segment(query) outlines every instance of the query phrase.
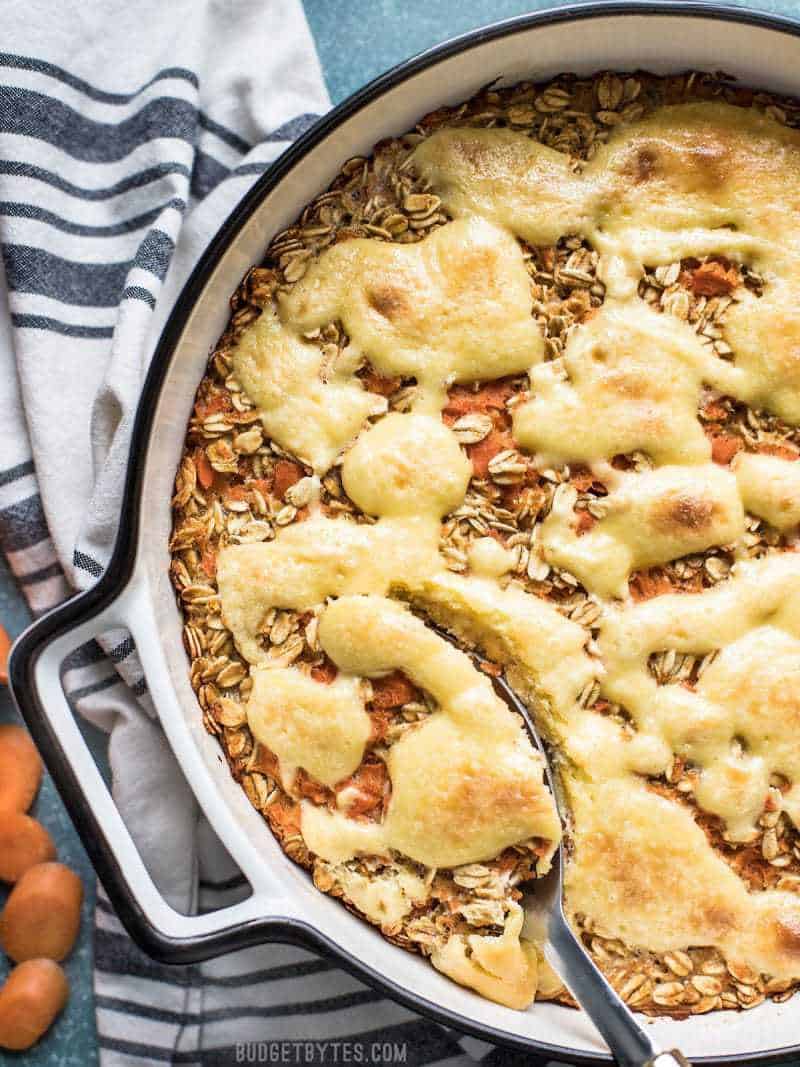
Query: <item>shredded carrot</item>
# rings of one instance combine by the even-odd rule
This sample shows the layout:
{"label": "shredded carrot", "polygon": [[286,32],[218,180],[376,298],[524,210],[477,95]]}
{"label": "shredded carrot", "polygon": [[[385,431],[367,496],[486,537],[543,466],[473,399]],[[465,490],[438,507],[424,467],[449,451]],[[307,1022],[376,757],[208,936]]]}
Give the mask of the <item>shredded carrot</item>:
{"label": "shredded carrot", "polygon": [[395,671],[385,677],[372,680],[373,694],[373,706],[378,709],[387,709],[397,707],[414,700],[418,696],[418,691],[405,675],[398,671]]}
{"label": "shredded carrot", "polygon": [[588,490],[595,481],[595,477],[588,468],[577,467],[572,470],[570,481],[572,485],[580,492],[584,492]]}
{"label": "shredded carrot", "polygon": [[515,442],[509,434],[494,429],[481,441],[468,447],[468,452],[473,465],[473,470],[476,477],[483,478],[487,476],[489,463],[494,456],[505,450],[515,448]]}
{"label": "shredded carrot", "polygon": [[228,412],[232,410],[232,402],[230,396],[223,393],[215,396],[207,400],[199,400],[195,405],[195,413],[200,419],[204,419],[213,414],[217,414],[223,412]]}
{"label": "shredded carrot", "polygon": [[198,480],[202,488],[207,490],[212,486],[214,479],[214,471],[203,449],[198,449],[194,457]]}
{"label": "shredded carrot", "polygon": [[264,745],[257,743],[255,751],[250,761],[249,769],[269,776],[275,778],[279,778],[279,763],[276,755]]}
{"label": "shredded carrot", "polygon": [[293,788],[301,797],[309,799],[314,803],[318,805],[323,805],[327,803],[332,799],[331,790],[315,779],[303,769],[301,767],[297,772],[294,779]]}
{"label": "shredded carrot", "polygon": [[300,833],[300,806],[289,798],[281,796],[266,809],[268,821],[279,838]]}
{"label": "shredded carrot", "polygon": [[380,375],[370,368],[364,375],[362,379],[364,385],[367,391],[388,397],[392,394],[400,387],[402,380],[400,377],[385,377]]}
{"label": "shredded carrot", "polygon": [[256,479],[252,478],[247,481],[246,486],[247,491],[250,492],[255,490],[261,493],[265,498],[269,496],[272,488],[272,484],[270,480],[265,478],[260,478]]}
{"label": "shredded carrot", "polygon": [[733,458],[743,447],[742,439],[734,435],[726,434],[710,434],[712,451],[712,460],[716,463],[726,465],[730,463]]}
{"label": "shredded carrot", "polygon": [[369,736],[369,745],[380,745],[388,732],[394,717],[392,713],[384,708],[384,710],[369,712],[369,719],[372,730]]}
{"label": "shredded carrot", "polygon": [[369,743],[375,745],[383,741],[387,735],[389,727],[393,720],[392,713],[388,710],[374,710],[370,713],[371,731],[369,739]]}
{"label": "shredded carrot", "polygon": [[702,408],[702,415],[707,421],[711,421],[715,420],[720,421],[724,420],[728,414],[725,407],[721,402],[714,400],[708,400]]}
{"label": "shredded carrot", "polygon": [[305,475],[301,466],[291,461],[281,459],[276,462],[274,470],[273,490],[278,497],[283,497],[287,489],[299,481]]}
{"label": "shredded carrot", "polygon": [[374,811],[382,805],[388,789],[389,780],[386,766],[382,761],[374,760],[362,764],[351,777],[340,783],[337,787],[337,793],[345,788],[353,789],[357,792],[348,799],[347,811],[349,815],[365,815]]}
{"label": "shredded carrot", "polygon": [[492,410],[505,413],[507,401],[515,391],[513,385],[503,379],[485,383],[479,390],[475,391],[468,386],[455,386],[448,392],[448,398],[444,411],[446,421],[453,421],[468,413],[486,413]]}
{"label": "shredded carrot", "polygon": [[210,578],[214,578],[216,574],[217,560],[217,555],[215,550],[209,546],[205,546],[201,558],[201,566],[205,574]]}
{"label": "shredded carrot", "polygon": [[316,681],[325,684],[329,684],[337,677],[338,669],[334,663],[330,659],[325,658],[322,663],[311,668],[310,675]]}
{"label": "shredded carrot", "polygon": [[247,491],[244,485],[240,484],[237,484],[228,486],[225,492],[226,501],[229,500],[235,502],[244,502],[247,498]]}
{"label": "shredded carrot", "polygon": [[763,454],[770,455],[792,461],[800,459],[800,453],[795,449],[787,445],[767,443],[762,443],[759,447],[758,451]]}
{"label": "shredded carrot", "polygon": [[658,595],[669,593],[674,591],[671,581],[663,571],[639,571],[629,580],[629,589],[634,600],[639,601],[646,600]]}
{"label": "shredded carrot", "polygon": [[576,512],[576,532],[578,536],[584,535],[592,529],[597,520],[591,513],[585,510]]}
{"label": "shredded carrot", "polygon": [[733,266],[718,260],[710,260],[695,268],[691,273],[689,287],[695,295],[711,297],[729,294],[739,285],[739,271]]}

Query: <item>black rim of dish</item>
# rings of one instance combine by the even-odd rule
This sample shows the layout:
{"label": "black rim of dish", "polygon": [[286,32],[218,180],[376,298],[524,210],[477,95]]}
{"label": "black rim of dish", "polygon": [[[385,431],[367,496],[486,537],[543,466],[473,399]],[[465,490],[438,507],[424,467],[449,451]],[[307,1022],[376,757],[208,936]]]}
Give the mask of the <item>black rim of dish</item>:
{"label": "black rim of dish", "polygon": [[[121,921],[137,944],[153,957],[167,963],[185,964],[268,941],[290,942],[323,953],[345,969],[407,1007],[474,1037],[579,1065],[608,1065],[610,1055],[588,1053],[512,1034],[483,1025],[411,993],[371,969],[307,922],[286,918],[254,919],[211,934],[184,938],[166,938],[145,916],[102,831],[69,759],[49,724],[33,685],[35,665],[46,644],[110,606],[127,584],[133,571],[139,538],[139,504],[146,453],[157,401],[190,314],[220,260],[262,200],[315,148],[345,121],[386,92],[441,61],[492,41],[543,26],[610,16],[669,16],[735,22],[799,38],[800,23],[771,13],[709,2],[670,0],[605,0],[574,4],[504,20],[460,35],[406,60],[367,84],[335,107],[288,148],[257,181],[219,228],[181,291],[160,338],[142,390],[132,434],[119,531],[110,563],[95,586],[64,603],[30,626],[15,643],[8,668],[12,694],[44,758],[90,858]],[[800,1043],[758,1053],[696,1057],[694,1063],[707,1065],[775,1063],[800,1052]]]}

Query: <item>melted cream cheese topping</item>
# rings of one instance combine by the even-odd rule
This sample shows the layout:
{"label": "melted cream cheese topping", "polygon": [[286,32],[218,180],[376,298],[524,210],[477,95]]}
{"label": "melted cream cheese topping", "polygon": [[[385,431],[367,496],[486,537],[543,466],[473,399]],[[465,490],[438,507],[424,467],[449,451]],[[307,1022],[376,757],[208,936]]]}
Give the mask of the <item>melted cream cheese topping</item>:
{"label": "melted cream cheese topping", "polygon": [[731,309],[726,325],[727,340],[737,354],[735,366],[740,374],[732,393],[757,408],[766,408],[796,426],[800,420],[800,260],[787,259],[785,278],[771,277],[770,284],[761,299],[745,292],[738,304]]}
{"label": "melted cream cheese topping", "polygon": [[451,430],[438,419],[427,415],[408,415],[391,413],[362,434],[347,454],[342,465],[342,482],[350,498],[368,514],[382,517],[424,515],[437,519],[462,504],[473,469]]}
{"label": "melted cream cheese topping", "polygon": [[384,875],[371,874],[367,876],[343,864],[331,871],[337,881],[345,890],[349,899],[372,921],[382,926],[390,927],[410,913],[416,905],[423,903],[429,895],[429,887],[423,879],[407,870],[394,870]]}
{"label": "melted cream cheese topping", "polygon": [[703,830],[696,824],[688,810],[649,791],[644,785],[630,777],[572,791],[575,855],[566,872],[566,890],[571,909],[593,916],[604,930],[632,945],[646,946],[657,953],[690,946],[719,947],[731,962],[742,962],[775,976],[794,977],[800,968],[800,930],[797,897],[792,893],[773,891],[751,894],[730,867],[709,847]]}
{"label": "melted cream cheese topping", "polygon": [[368,417],[386,410],[385,398],[366,392],[358,381],[350,375],[333,374],[325,380],[322,375],[322,354],[319,348],[301,339],[283,326],[272,311],[266,309],[244,333],[234,351],[233,365],[236,376],[259,410],[265,430],[280,446],[292,452],[319,473],[325,472],[345,445],[355,437]]}
{"label": "melted cream cheese topping", "polygon": [[268,656],[258,637],[263,620],[272,607],[309,610],[323,603],[327,597],[358,593],[387,594],[398,572],[421,576],[439,568],[438,528],[421,518],[397,518],[384,520],[374,525],[362,525],[318,516],[280,530],[273,542],[229,546],[219,553],[217,575],[225,623],[233,634],[238,650],[252,664],[266,664]]}
{"label": "melted cream cheese topping", "polygon": [[[788,553],[759,561],[739,564],[730,580],[698,596],[666,595],[625,610],[608,610],[602,622],[598,645],[606,671],[602,681],[604,695],[625,707],[641,733],[666,740],[670,750],[698,765],[701,772],[696,794],[699,805],[723,818],[731,840],[746,841],[756,835],[756,820],[763,811],[771,773],[783,774],[792,784],[782,803],[793,820],[800,814],[800,753],[796,744],[800,698],[798,683],[800,616],[797,599],[800,588],[800,559]],[[659,685],[648,667],[649,656],[666,648],[703,655],[721,650],[692,691],[680,685]]]}
{"label": "melted cream cheese topping", "polygon": [[745,509],[764,519],[772,526],[781,531],[788,530],[800,524],[800,462],[778,458],[773,456],[743,453],[737,456],[733,465]]}
{"label": "melted cream cheese topping", "polygon": [[576,492],[571,486],[558,490],[550,513],[542,525],[542,542],[545,557],[553,566],[567,569],[577,576],[587,589],[605,596],[626,597],[628,578],[633,571],[666,562],[710,547],[736,541],[744,531],[744,513],[735,476],[716,465],[708,464],[701,467],[666,466],[638,474],[629,474],[620,479],[621,485],[603,499],[604,515],[589,532],[579,536],[574,527]]}
{"label": "melted cream cheese topping", "polygon": [[477,990],[481,995],[516,1009],[523,1009],[531,1003],[537,988],[538,968],[537,950],[532,943],[519,940],[524,918],[521,906],[514,904],[509,911],[503,933],[498,937],[475,935],[454,935],[443,946],[435,948],[430,959],[436,968],[461,984]]}
{"label": "melted cream cheese topping", "polygon": [[575,174],[568,156],[508,129],[445,128],[437,131],[420,143],[413,156],[419,171],[437,191],[455,218],[485,218],[519,235],[532,244],[548,245],[566,234],[586,232],[592,225],[596,207],[593,202],[598,195],[592,184]]}
{"label": "melted cream cheese topping", "polygon": [[471,469],[451,430],[431,416],[392,413],[364,432],[342,461],[342,480],[353,500],[380,520],[370,526],[314,515],[305,522],[279,529],[274,542],[229,546],[219,553],[217,575],[224,618],[242,655],[252,664],[267,663],[267,655],[258,638],[259,627],[270,608],[312,609],[330,597],[356,593],[386,594],[399,575],[414,584],[443,565],[438,551],[439,521],[443,514],[463,502]]}
{"label": "melted cream cheese topping", "polygon": [[691,328],[651,309],[641,301],[632,305],[606,303],[590,321],[570,336],[563,359],[534,366],[530,374],[532,398],[514,407],[513,436],[527,450],[539,454],[542,465],[566,462],[591,462],[641,450],[658,463],[704,463],[710,459],[710,447],[697,417],[698,398],[710,361]]}
{"label": "melted cream cheese topping", "polygon": [[638,123],[619,125],[581,173],[571,172],[565,156],[554,162],[555,152],[508,130],[444,129],[422,142],[415,152],[417,166],[455,217],[483,217],[502,224],[532,243],[548,243],[565,234],[581,234],[601,252],[601,273],[607,285],[607,300],[636,300],[636,286],[644,264],[668,263],[683,257],[717,253],[749,261],[769,276],[770,284],[761,300],[744,293],[727,326],[729,341],[736,354],[733,366],[718,360],[707,380],[735,396],[796,423],[800,422],[800,156],[800,133],[754,111],[714,101],[661,107]]}
{"label": "melted cream cheese topping", "polygon": [[443,402],[445,385],[524,372],[541,359],[544,342],[531,314],[530,284],[520,248],[510,233],[478,218],[445,225],[418,243],[402,245],[367,239],[351,239],[325,251],[283,301],[280,314],[296,329],[309,330],[340,318],[354,347],[383,375],[415,376],[420,387],[418,406],[437,413]]}
{"label": "melted cream cheese topping", "polygon": [[[385,845],[429,867],[449,867],[490,859],[506,847],[535,836],[555,844],[561,835],[552,800],[543,781],[543,758],[531,746],[518,719],[495,694],[487,677],[478,672],[468,657],[438,635],[396,601],[373,597],[341,597],[327,608],[320,619],[319,636],[322,647],[342,671],[365,677],[398,668],[434,697],[439,709],[390,747],[387,761],[393,788],[389,808],[381,828]],[[332,858],[323,839],[321,819],[314,817],[317,850],[323,858]],[[334,855],[342,855],[337,817],[333,817],[332,830]]]}
{"label": "melted cream cheese topping", "polygon": [[739,108],[715,101],[664,106],[635,124],[613,130],[606,146],[599,150],[587,168],[587,179],[604,183],[603,203],[595,222],[600,232],[609,234],[640,258],[653,263],[651,249],[671,258],[715,251],[732,253],[790,246],[796,251],[800,246],[797,235],[800,218],[800,134],[751,109]]}
{"label": "melted cream cheese topping", "polygon": [[292,770],[301,766],[326,786],[333,786],[353,773],[362,761],[371,726],[357,678],[338,677],[328,685],[319,684],[295,667],[281,669],[260,669],[253,672],[253,687],[247,706],[248,723],[255,738],[269,748],[278,758],[283,779],[291,778]]}
{"label": "melted cream cheese topping", "polygon": [[[303,766],[325,783],[335,783],[357,766],[368,735],[356,679],[400,668],[436,700],[437,709],[394,744],[386,756],[392,791],[383,822],[370,822],[303,801],[301,831],[310,850],[331,863],[398,852],[430,868],[479,861],[534,836],[557,842],[559,825],[542,781],[542,765],[513,716],[468,659],[391,599],[400,596],[501,663],[557,748],[576,850],[567,870],[568,904],[632,946],[657,951],[708,944],[771,975],[800,978],[800,907],[796,896],[776,891],[752,893],[710,845],[688,808],[651,792],[642,776],[663,774],[677,754],[700,769],[695,802],[721,819],[729,840],[751,840],[774,773],[789,780],[782,802],[790,818],[800,820],[800,564],[791,552],[737,565],[728,580],[703,594],[662,596],[635,606],[624,597],[631,572],[739,539],[747,510],[784,532],[800,522],[800,462],[741,454],[729,470],[714,466],[696,408],[704,385],[800,424],[800,134],[752,111],[714,102],[664,107],[637,123],[618,126],[584,168],[512,130],[443,129],[420,142],[414,163],[455,219],[412,245],[350,239],[323,251],[298,284],[246,331],[234,354],[234,369],[273,438],[321,473],[340,460],[347,494],[375,521],[362,524],[313,514],[265,543],[229,547],[219,554],[218,579],[224,618],[255,677],[248,713],[254,732],[289,768]],[[584,629],[504,576],[514,563],[500,546],[473,544],[468,576],[451,573],[438,550],[440,519],[464,502],[470,464],[439,415],[448,385],[524,372],[530,374],[530,396],[513,408],[514,439],[542,465],[587,462],[609,489],[602,518],[580,537],[575,529],[574,494],[563,488],[542,530],[542,550],[550,563],[574,573],[601,602],[600,637],[589,652]],[[751,263],[767,280],[762,298],[738,290],[724,326],[734,358],[719,360],[686,325],[651,310],[636,295],[643,267],[709,253]],[[545,364],[519,238],[546,245],[569,233],[584,236],[598,250],[606,303],[571,335],[562,358]],[[536,952],[519,942],[520,917],[512,907],[502,938],[454,936],[432,956],[435,967],[485,995],[519,1008],[530,1002],[536,983]],[[271,607],[317,611],[334,596],[321,615],[320,640],[342,673],[329,688],[296,671],[272,670],[258,631]],[[417,379],[413,414],[382,417],[384,401],[364,391],[354,372],[364,358],[381,374]],[[667,650],[718,654],[693,688],[656,684],[649,657]],[[413,905],[419,885],[391,891],[376,882],[350,885],[350,898],[376,921],[392,923]],[[305,334],[338,319],[351,340],[337,367],[327,367]],[[593,686],[628,713],[630,728],[583,705],[580,696]],[[623,476],[608,463],[616,453],[645,452],[656,468]]]}
{"label": "melted cream cheese topping", "polygon": [[499,578],[515,568],[516,558],[514,553],[506,549],[495,539],[491,537],[482,537],[472,542],[467,549],[468,562],[471,573],[482,577]]}
{"label": "melted cream cheese topping", "polygon": [[582,234],[624,260],[653,263],[712,252],[736,254],[766,251],[772,244],[800,249],[800,239],[781,236],[798,232],[800,177],[800,134],[752,110],[713,101],[660,107],[637,123],[618,125],[581,173],[573,170],[567,157],[511,130],[449,128],[436,131],[415,149],[415,163],[456,218],[478,216],[493,220],[534,244],[549,244],[565,234]]}

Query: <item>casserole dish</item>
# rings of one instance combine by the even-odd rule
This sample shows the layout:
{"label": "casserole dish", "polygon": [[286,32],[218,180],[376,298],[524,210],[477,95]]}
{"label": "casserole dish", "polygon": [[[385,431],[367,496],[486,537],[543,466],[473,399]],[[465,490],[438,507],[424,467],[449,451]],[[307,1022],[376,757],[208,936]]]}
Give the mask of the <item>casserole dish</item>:
{"label": "casserole dish", "polygon": [[[483,1002],[382,943],[379,936],[317,895],[304,877],[285,860],[221,765],[214,744],[202,733],[186,675],[179,620],[167,579],[170,491],[194,391],[226,313],[223,299],[267,244],[332,177],[345,159],[364,151],[387,134],[402,130],[431,108],[462,100],[493,79],[544,78],[564,69],[587,73],[601,68],[669,70],[724,67],[747,83],[790,93],[798,45],[789,25],[719,8],[630,4],[584,7],[513,21],[470,35],[411,61],[358,94],[316,127],[260,181],[216,237],[187,286],[164,333],[145,388],[133,440],[126,503],[131,523],[121,536],[107,574],[96,588],[43,619],[17,643],[11,670],[15,695],[67,799],[108,892],[134,937],[154,956],[182,963],[267,939],[296,940],[329,952],[406,1003],[481,1036],[582,1063],[602,1059],[600,1045],[582,1018],[553,1006],[538,1006],[530,1016]],[[57,677],[62,657],[87,638],[119,624],[131,628],[168,737],[206,813],[253,887],[253,897],[232,909],[203,917],[181,917],[165,905],[150,882],[71,720]],[[692,1056],[730,1059],[746,1050],[749,1059],[789,1055],[797,1012],[790,1003],[762,1005],[746,1018],[695,1018],[680,1027],[680,1042]],[[676,1023],[661,1018],[654,1026],[664,1044],[677,1044]],[[750,57],[770,52],[774,60],[767,78]]]}

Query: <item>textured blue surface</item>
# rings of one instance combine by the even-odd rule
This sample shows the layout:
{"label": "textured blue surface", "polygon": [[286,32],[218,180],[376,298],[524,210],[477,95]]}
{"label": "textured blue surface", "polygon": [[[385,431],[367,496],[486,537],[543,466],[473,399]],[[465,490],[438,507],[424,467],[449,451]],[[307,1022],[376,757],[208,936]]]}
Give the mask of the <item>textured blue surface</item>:
{"label": "textured blue surface", "polygon": [[[371,79],[407,58],[448,38],[486,24],[522,14],[568,5],[561,3],[514,0],[304,0],[305,9],[317,46],[329,91],[335,104]],[[730,5],[800,17],[800,0],[760,0],[759,4],[745,0],[726,0]]]}
{"label": "textured blue surface", "polygon": [[[95,882],[93,871],[52,782],[46,777],[32,812],[47,828],[57,845],[58,858],[81,876],[85,889],[80,940],[65,965],[71,988],[71,995],[66,1009],[58,1023],[42,1040],[36,1048],[27,1053],[12,1054],[0,1052],[0,1063],[12,1065],[17,1063],[39,1067],[94,1067],[97,1061],[92,989],[91,932]],[[29,613],[4,562],[0,557],[0,620],[11,636],[16,636],[29,621]],[[6,688],[0,688],[0,723],[19,721]],[[4,980],[8,969],[8,961],[0,953],[0,981]],[[0,901],[5,900],[5,892],[0,888]]]}
{"label": "textured blue surface", "polygon": [[[305,7],[332,100],[336,103],[388,68],[445,39],[484,24],[523,13],[560,6],[554,3],[511,0],[360,0],[305,0]],[[60,858],[81,874],[88,889],[80,942],[66,965],[73,992],[66,1012],[52,1032],[28,1054],[0,1054],[0,1064],[24,1063],[26,1067],[93,1067],[97,1060],[91,980],[91,914],[93,899],[93,881],[90,865],[51,782],[45,782],[34,813],[43,821],[57,842]],[[28,613],[7,570],[0,560],[0,620],[12,636],[19,632],[28,621]],[[800,0],[762,0],[758,5],[742,0],[728,0],[736,5],[800,17]],[[0,722],[14,721],[15,715],[6,692],[0,689]],[[6,975],[6,963],[0,958],[0,980]]]}

